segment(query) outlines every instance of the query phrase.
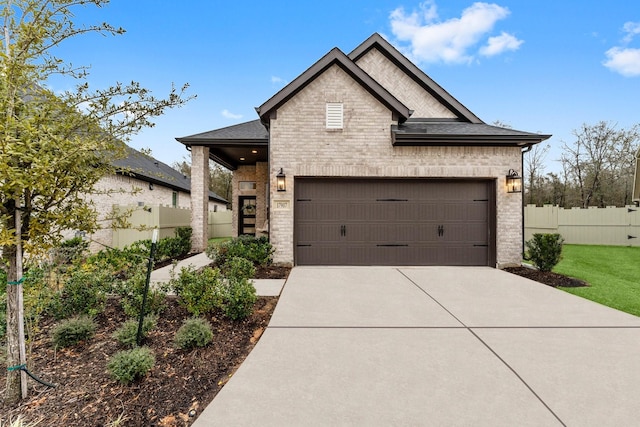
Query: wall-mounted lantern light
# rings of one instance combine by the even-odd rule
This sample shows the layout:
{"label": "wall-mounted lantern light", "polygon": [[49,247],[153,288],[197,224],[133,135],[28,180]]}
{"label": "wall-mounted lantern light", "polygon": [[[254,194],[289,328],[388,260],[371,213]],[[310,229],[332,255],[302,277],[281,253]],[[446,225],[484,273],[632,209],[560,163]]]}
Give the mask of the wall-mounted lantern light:
{"label": "wall-mounted lantern light", "polygon": [[277,191],[281,192],[286,191],[286,177],[284,173],[282,168],[281,167],[276,177]]}
{"label": "wall-mounted lantern light", "polygon": [[519,176],[517,171],[510,169],[506,177],[507,193],[518,193],[522,192],[522,178]]}

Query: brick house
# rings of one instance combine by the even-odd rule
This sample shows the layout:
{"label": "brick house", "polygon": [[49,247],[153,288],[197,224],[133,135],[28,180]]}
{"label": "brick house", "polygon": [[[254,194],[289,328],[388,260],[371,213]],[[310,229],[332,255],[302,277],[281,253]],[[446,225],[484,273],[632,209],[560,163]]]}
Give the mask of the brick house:
{"label": "brick house", "polygon": [[[425,74],[378,34],[374,34],[347,55],[336,47],[257,109],[259,120],[176,139],[191,148],[194,171],[192,188],[203,187],[204,168],[209,158],[233,170],[234,234],[267,232],[275,249],[274,262],[298,265],[480,265],[498,267],[520,263],[522,250],[522,193],[518,192],[519,179],[509,182],[522,168],[522,152],[550,136],[487,125]],[[206,206],[194,196],[192,200],[194,247],[204,246]]]}
{"label": "brick house", "polygon": [[[101,178],[94,187],[95,194],[87,195],[94,207],[102,216],[106,216],[112,209],[114,205],[138,205],[140,210],[146,207],[162,205],[185,209],[189,209],[191,205],[191,182],[189,178],[170,166],[136,150],[130,147],[126,147],[126,157],[112,161],[117,173]],[[91,250],[97,250],[102,249],[102,245],[113,246],[111,222],[102,220],[100,224],[101,228],[91,235],[92,243]],[[223,211],[227,209],[228,201],[213,192],[207,192],[207,207],[209,211]],[[74,233],[70,231],[67,237],[72,237]]]}

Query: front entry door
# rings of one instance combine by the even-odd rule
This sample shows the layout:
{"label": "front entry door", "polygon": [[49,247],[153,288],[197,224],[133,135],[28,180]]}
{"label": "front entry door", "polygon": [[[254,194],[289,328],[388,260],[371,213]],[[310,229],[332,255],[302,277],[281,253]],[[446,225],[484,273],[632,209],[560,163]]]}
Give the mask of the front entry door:
{"label": "front entry door", "polygon": [[239,206],[240,208],[238,216],[239,220],[238,229],[238,235],[251,235],[255,236],[256,230],[256,196],[239,196]]}

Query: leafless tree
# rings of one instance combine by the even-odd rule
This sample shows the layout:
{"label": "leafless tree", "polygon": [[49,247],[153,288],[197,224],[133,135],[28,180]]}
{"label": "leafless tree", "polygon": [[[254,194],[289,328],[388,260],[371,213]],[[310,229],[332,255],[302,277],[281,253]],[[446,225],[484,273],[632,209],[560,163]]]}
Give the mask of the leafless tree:
{"label": "leafless tree", "polygon": [[524,170],[523,174],[525,179],[525,187],[527,191],[525,196],[526,204],[539,204],[543,203],[541,191],[543,184],[543,174],[545,167],[545,160],[550,147],[548,144],[544,145],[536,144],[524,156]]}
{"label": "leafless tree", "polygon": [[629,202],[630,192],[630,187],[633,177],[634,156],[638,146],[638,140],[640,136],[640,125],[635,125],[628,129],[617,130],[617,125],[609,122],[601,121],[593,125],[583,124],[579,129],[572,131],[575,139],[571,145],[563,142],[561,161],[568,178],[578,190],[580,206],[585,208],[594,204],[601,206],[623,204]]}

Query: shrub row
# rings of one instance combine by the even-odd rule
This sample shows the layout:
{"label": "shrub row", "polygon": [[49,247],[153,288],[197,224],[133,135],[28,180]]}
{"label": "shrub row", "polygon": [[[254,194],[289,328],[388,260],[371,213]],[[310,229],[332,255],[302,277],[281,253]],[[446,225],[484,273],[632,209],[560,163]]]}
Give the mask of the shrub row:
{"label": "shrub row", "polygon": [[[132,270],[135,271],[141,266],[147,264],[151,248],[152,241],[149,239],[137,241],[130,245],[122,249],[114,248],[103,250],[87,258],[88,264],[97,266],[115,272],[124,277],[128,276]],[[156,248],[155,261],[160,262],[185,255],[191,250],[191,237],[192,231],[190,227],[178,227],[175,231],[175,237],[167,237],[159,240]]]}
{"label": "shrub row", "polygon": [[[144,377],[153,367],[155,363],[155,357],[151,349],[147,347],[135,347],[138,324],[136,320],[128,320],[114,334],[114,338],[118,340],[122,345],[133,348],[116,353],[108,362],[107,369],[112,377],[123,384],[128,384],[137,379]],[[96,324],[90,317],[83,316],[64,320],[55,327],[52,332],[52,339],[55,347],[69,347],[89,339],[95,334]],[[213,336],[212,328],[209,322],[200,318],[192,318],[186,320],[176,333],[174,341],[177,348],[184,350],[196,347],[203,347],[211,343]],[[156,325],[157,317],[145,317],[143,324],[143,334],[147,335]]]}
{"label": "shrub row", "polygon": [[212,312],[217,309],[222,310],[225,316],[233,320],[243,319],[250,315],[254,304],[257,298],[255,288],[249,279],[253,274],[253,267],[250,262],[241,258],[234,258],[228,261],[225,276],[219,268],[206,268],[198,272],[191,266],[181,269],[178,277],[172,276],[168,286],[179,298],[179,303],[191,314],[195,316]]}
{"label": "shrub row", "polygon": [[208,245],[206,253],[218,266],[222,266],[230,259],[236,257],[243,258],[250,261],[256,266],[265,266],[271,263],[274,250],[267,238],[263,236],[258,238],[247,235],[243,235],[236,238],[226,241],[220,243],[216,242]]}

